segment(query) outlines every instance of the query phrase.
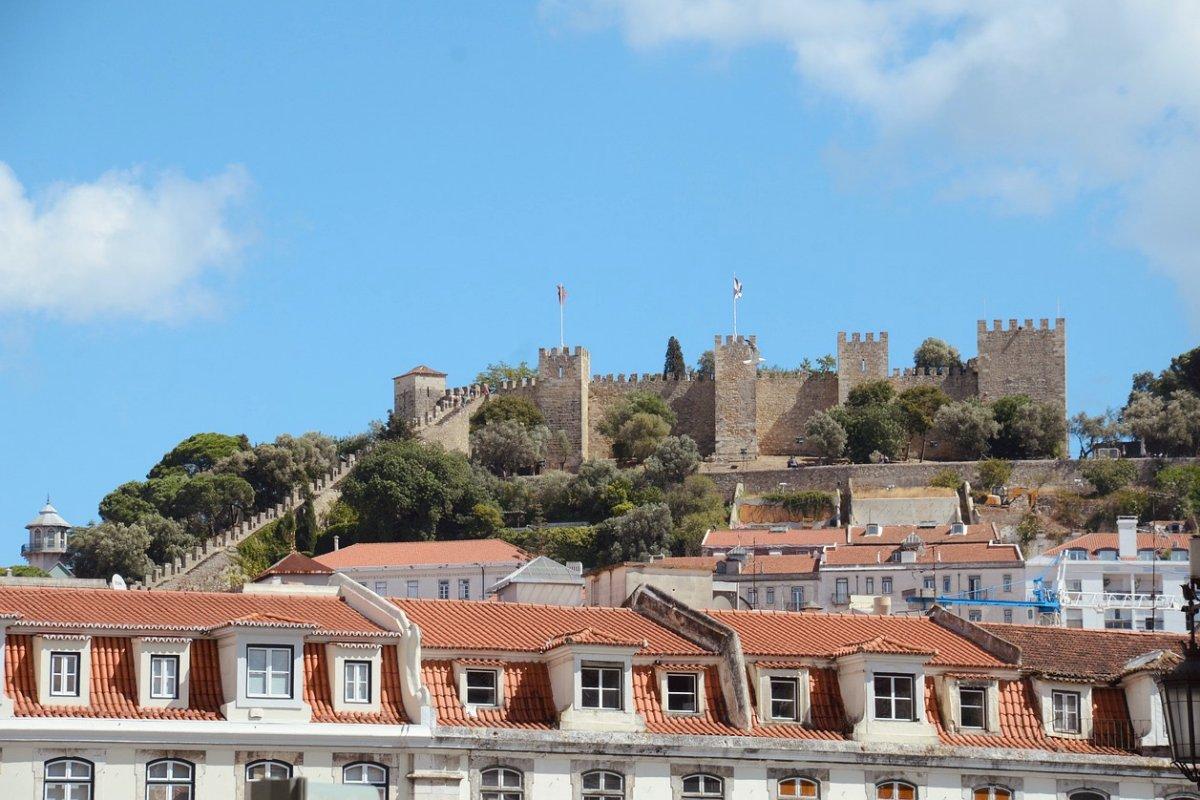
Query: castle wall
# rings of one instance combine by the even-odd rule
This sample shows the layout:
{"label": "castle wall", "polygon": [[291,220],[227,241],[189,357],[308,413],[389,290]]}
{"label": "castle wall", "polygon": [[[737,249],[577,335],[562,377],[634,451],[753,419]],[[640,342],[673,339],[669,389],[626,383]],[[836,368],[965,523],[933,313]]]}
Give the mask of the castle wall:
{"label": "castle wall", "polygon": [[838,403],[838,380],[835,374],[810,373],[806,375],[760,375],[757,380],[756,395],[756,423],[760,454],[769,455],[815,454],[810,444],[797,445],[795,439],[805,435],[805,426],[810,416],[817,411],[826,410]]}
{"label": "castle wall", "polygon": [[726,336],[723,341],[718,334],[715,338],[714,354],[716,387],[715,392],[715,456],[721,460],[736,461],[756,458],[759,453],[757,426],[757,394],[759,353],[755,336]]}
{"label": "castle wall", "polygon": [[1006,395],[1025,394],[1038,401],[1057,404],[1066,414],[1066,322],[1060,317],[1052,328],[1048,319],[1041,319],[1035,329],[1032,318],[1019,325],[1017,319],[1009,319],[1007,326],[995,319],[990,329],[984,320],[977,323],[979,386],[979,396],[987,403]]}
{"label": "castle wall", "polygon": [[656,394],[664,400],[676,415],[677,421],[672,430],[673,435],[688,435],[696,442],[702,457],[712,454],[715,447],[715,385],[713,381],[690,376],[686,379],[663,378],[660,374],[645,373],[640,375],[594,375],[588,387],[590,428],[589,458],[611,458],[611,441],[599,431],[598,427],[607,412],[623,401],[633,391],[644,391]]}
{"label": "castle wall", "polygon": [[979,396],[979,380],[977,371],[969,366],[961,369],[953,368],[938,370],[909,368],[893,370],[888,380],[898,394],[908,389],[923,386],[930,386],[940,389],[954,401],[960,401]]}

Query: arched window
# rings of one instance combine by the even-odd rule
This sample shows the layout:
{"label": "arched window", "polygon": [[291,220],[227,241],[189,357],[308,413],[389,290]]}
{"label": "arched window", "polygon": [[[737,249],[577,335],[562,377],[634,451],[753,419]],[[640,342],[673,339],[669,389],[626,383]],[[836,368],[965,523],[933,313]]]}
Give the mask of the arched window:
{"label": "arched window", "polygon": [[787,798],[807,798],[811,800],[818,798],[818,786],[816,782],[810,779],[798,777],[794,777],[779,781],[777,796],[780,800]]}
{"label": "arched window", "polygon": [[176,759],[161,759],[147,764],[146,773],[146,787],[145,796],[146,800],[194,800],[194,767],[190,762]]}
{"label": "arched window", "polygon": [[262,780],[273,780],[288,779],[292,777],[292,765],[286,762],[275,760],[258,760],[249,763],[246,768],[246,781],[250,782]]}
{"label": "arched window", "polygon": [[93,782],[94,768],[92,763],[86,760],[73,758],[61,758],[44,762],[44,800],[93,800]]}
{"label": "arched window", "polygon": [[521,772],[507,767],[495,767],[483,771],[481,775],[481,785],[480,800],[523,800],[523,777]]}
{"label": "arched window", "polygon": [[355,762],[344,767],[342,780],[343,784],[366,785],[377,787],[381,800],[387,800],[388,772],[386,767],[380,764],[371,762]]}
{"label": "arched window", "polygon": [[624,797],[624,780],[622,775],[614,772],[602,770],[595,770],[582,774],[582,800],[615,800]]}
{"label": "arched window", "polygon": [[1095,790],[1086,789],[1074,791],[1068,795],[1069,800],[1108,800],[1107,795]]}
{"label": "arched window", "polygon": [[876,795],[877,800],[916,800],[917,796],[916,787],[910,783],[899,781],[887,781],[877,784]]}
{"label": "arched window", "polygon": [[973,800],[1012,800],[1012,791],[1006,787],[998,785],[988,785],[975,788],[973,792]]}
{"label": "arched window", "polygon": [[723,782],[721,778],[706,774],[694,774],[683,778],[683,798],[702,798],[706,800],[710,798],[723,798]]}

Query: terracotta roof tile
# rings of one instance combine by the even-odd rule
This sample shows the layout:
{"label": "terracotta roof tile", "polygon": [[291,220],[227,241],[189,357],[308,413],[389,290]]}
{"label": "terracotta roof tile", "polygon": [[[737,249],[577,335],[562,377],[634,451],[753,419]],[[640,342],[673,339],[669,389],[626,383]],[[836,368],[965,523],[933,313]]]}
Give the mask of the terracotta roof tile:
{"label": "terracotta roof tile", "polygon": [[397,377],[404,377],[412,375],[418,376],[437,377],[446,377],[447,373],[440,372],[426,365],[418,365]]}
{"label": "terracotta roof tile", "polygon": [[499,651],[536,653],[544,651],[547,641],[589,627],[626,641],[647,642],[639,653],[651,655],[693,655],[706,652],[677,634],[626,608],[549,606],[515,603],[481,603],[469,601],[403,599],[393,598],[392,602],[422,629],[423,647],[439,649]]}
{"label": "terracotta roof tile", "polygon": [[645,639],[624,638],[611,635],[593,628],[589,627],[557,635],[548,640],[543,646],[543,650],[547,652],[562,646],[576,644],[644,648],[647,643]]}
{"label": "terracotta roof tile", "polygon": [[1144,632],[1074,629],[1049,626],[1018,625],[997,623],[977,623],[988,632],[1020,648],[1022,667],[1049,674],[1101,681],[1112,681],[1120,677],[1129,661],[1157,650],[1182,654],[1182,646],[1186,639],[1183,635],[1161,632]]}
{"label": "terracotta roof tile", "polygon": [[553,704],[553,695],[546,666],[539,662],[508,662],[503,664],[505,703],[501,709],[478,708],[474,717],[468,715],[458,695],[454,680],[454,662],[449,660],[427,660],[422,663],[423,682],[430,692],[439,725],[471,727],[518,728],[549,729],[556,727],[557,714]]}
{"label": "terracotta roof tile", "polygon": [[845,648],[880,636],[916,648],[928,649],[938,654],[929,662],[935,666],[1001,667],[1005,664],[978,646],[925,617],[915,617],[759,611],[708,611],[712,617],[738,631],[746,655],[753,656],[793,658],[832,658]]}
{"label": "terracotta roof tile", "polygon": [[868,536],[866,526],[853,526],[849,527],[848,543],[854,545],[889,544],[899,544],[913,532],[926,544],[981,543],[999,539],[998,532],[992,523],[967,525],[963,534],[951,534],[952,527],[947,524],[925,527],[913,525],[883,525],[879,534]]}
{"label": "terracotta roof tile", "polygon": [[[941,563],[1020,563],[1024,561],[1016,544],[992,542],[961,543],[928,545],[918,552],[916,563],[924,564]],[[863,544],[833,548],[825,551],[822,557],[824,566],[857,566],[875,564],[900,564],[893,557],[902,547],[897,544],[867,545]]]}
{"label": "terracotta roof tile", "polygon": [[[818,564],[816,556],[809,554],[758,555],[748,554],[742,566],[741,575],[754,574],[761,575],[770,574],[794,574],[815,572]],[[652,562],[653,565],[676,568],[695,568],[716,571],[719,564],[728,560],[723,556],[712,556],[708,557],[668,557]]]}
{"label": "terracotta roof tile", "polygon": [[788,547],[818,548],[829,545],[845,543],[846,537],[844,528],[824,528],[822,529],[790,529],[783,531],[772,531],[768,529],[756,529],[710,530],[705,536],[702,543],[702,548],[729,548],[737,546],[751,548],[763,548],[775,546]]}
{"label": "terracotta roof tile", "polygon": [[72,628],[101,629],[207,631],[258,615],[313,625],[318,631],[368,635],[383,633],[383,629],[366,619],[339,598],[326,596],[188,592],[180,591],[129,591],[44,587],[5,587],[0,587],[0,612],[18,613],[17,626],[35,628]]}
{"label": "terracotta roof tile", "polygon": [[[1107,549],[1118,550],[1119,546],[1118,533],[1091,533],[1076,537],[1045,551],[1043,555],[1052,556],[1070,549],[1085,549],[1093,554],[1098,550]],[[1137,549],[1162,549],[1166,548],[1187,550],[1192,537],[1188,534],[1177,534],[1138,532],[1137,537]]]}
{"label": "terracotta roof tile", "polygon": [[313,714],[312,721],[320,723],[326,722],[372,724],[403,724],[408,722],[402,703],[400,675],[395,647],[384,646],[381,653],[380,712],[337,712],[333,709],[328,667],[326,645],[317,643],[305,643],[303,652],[305,701],[311,706]]}
{"label": "terracotta roof tile", "polygon": [[515,565],[531,560],[533,555],[501,539],[485,539],[407,542],[359,543],[317,556],[315,560],[323,566],[336,570],[360,567],[368,567],[511,562]]}
{"label": "terracotta roof tile", "polygon": [[256,582],[268,577],[278,575],[310,575],[333,574],[333,570],[304,554],[297,552],[292,552],[261,573],[254,579]]}
{"label": "terracotta roof tile", "polygon": [[877,636],[871,639],[848,645],[831,652],[831,656],[836,658],[856,654],[879,654],[925,656],[933,656],[938,655],[936,649],[923,648],[908,645],[883,636]]}

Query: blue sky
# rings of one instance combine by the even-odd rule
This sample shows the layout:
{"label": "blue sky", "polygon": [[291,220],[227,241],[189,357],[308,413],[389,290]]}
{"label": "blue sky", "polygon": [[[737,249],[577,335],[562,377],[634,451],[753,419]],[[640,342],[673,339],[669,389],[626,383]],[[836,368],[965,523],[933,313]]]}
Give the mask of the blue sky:
{"label": "blue sky", "polygon": [[[45,493],[77,525],[96,517],[96,502],[110,489],[145,472],[176,441],[196,431],[244,432],[257,442],[287,432],[353,433],[387,412],[392,375],[426,362],[465,384],[486,361],[530,359],[558,339],[554,284],[568,285],[567,342],[590,347],[594,373],[659,370],[667,336],[679,335],[689,362],[730,326],[729,283],[736,273],[746,286],[739,328],[757,334],[768,362],[792,365],[833,350],[837,330],[889,330],[893,366],[905,366],[923,336],[942,336],[973,356],[976,318],[1069,317],[1069,405],[1094,410],[1122,404],[1132,371],[1157,368],[1194,343],[1195,283],[1179,253],[1198,250],[1168,222],[1182,200],[1171,181],[1192,154],[1194,86],[1160,93],[1126,115],[1110,143],[1088,125],[1053,119],[1053,92],[1026,86],[1034,120],[991,112],[1019,101],[1019,91],[985,80],[996,64],[952,65],[956,89],[932,98],[920,92],[962,38],[996,20],[861,21],[866,30],[900,24],[907,46],[838,72],[812,51],[813,29],[790,8],[766,30],[692,14],[686,2],[572,4],[3,4],[0,15],[0,279],[0,487],[0,544],[11,562]],[[1127,76],[1095,75],[1134,92],[1168,82],[1133,66]],[[1130,64],[1139,64],[1140,40],[1119,40]],[[1086,112],[1111,123],[1108,107],[1087,106]]]}

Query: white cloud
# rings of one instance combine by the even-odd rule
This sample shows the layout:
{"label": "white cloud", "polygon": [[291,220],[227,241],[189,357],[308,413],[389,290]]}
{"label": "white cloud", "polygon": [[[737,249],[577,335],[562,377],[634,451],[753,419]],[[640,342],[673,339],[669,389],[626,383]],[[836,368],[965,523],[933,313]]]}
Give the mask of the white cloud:
{"label": "white cloud", "polygon": [[167,322],[212,310],[215,304],[213,284],[237,258],[246,242],[231,222],[231,211],[246,193],[250,182],[241,167],[230,167],[212,177],[195,181],[171,172],[147,178],[140,170],[107,172],[94,182],[54,186],[37,198],[31,198],[9,166],[0,161],[0,311],[46,313],[71,319],[119,316]]}
{"label": "white cloud", "polygon": [[1200,3],[1151,3],[1129,0],[544,0],[543,9],[551,20],[579,26],[617,25],[633,48],[659,47],[675,43],[702,44],[723,51],[759,44],[783,46],[792,54],[797,75],[816,95],[851,106],[871,120],[877,137],[869,160],[910,173],[920,163],[919,172],[941,182],[946,196],[982,198],[1009,212],[1046,214],[1098,191],[1118,199],[1114,228],[1123,243],[1140,250],[1156,267],[1179,282],[1195,307],[1200,310],[1200,226],[1197,222],[1196,186],[1200,186]]}

